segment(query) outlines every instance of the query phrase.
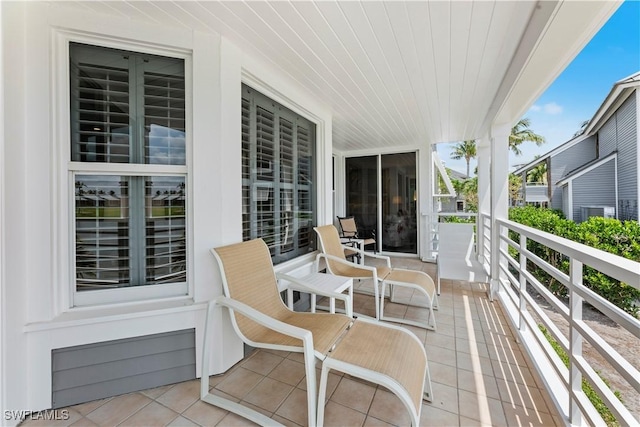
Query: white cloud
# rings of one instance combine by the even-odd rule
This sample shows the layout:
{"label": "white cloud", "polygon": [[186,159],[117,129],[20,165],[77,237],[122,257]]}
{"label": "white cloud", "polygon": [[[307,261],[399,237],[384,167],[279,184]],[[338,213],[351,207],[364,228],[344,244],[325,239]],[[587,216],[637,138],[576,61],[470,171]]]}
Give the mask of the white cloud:
{"label": "white cloud", "polygon": [[539,105],[535,104],[531,106],[530,111],[534,112],[538,112],[542,109]]}
{"label": "white cloud", "polygon": [[555,115],[560,114],[563,112],[563,107],[554,102],[546,103],[543,107],[544,112],[547,114]]}

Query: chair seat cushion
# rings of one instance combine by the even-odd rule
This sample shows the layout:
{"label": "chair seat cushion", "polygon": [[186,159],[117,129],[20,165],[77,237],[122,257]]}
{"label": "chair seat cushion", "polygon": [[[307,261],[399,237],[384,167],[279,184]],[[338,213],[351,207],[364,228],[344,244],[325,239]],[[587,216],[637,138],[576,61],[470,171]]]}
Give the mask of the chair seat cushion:
{"label": "chair seat cushion", "polygon": [[[322,354],[326,354],[353,321],[350,317],[344,315],[321,313],[288,312],[286,316],[280,319],[282,322],[308,330],[313,334],[314,350]],[[242,331],[248,339],[257,343],[298,347],[302,347],[302,342],[298,339],[288,336],[272,330],[260,324],[253,322],[249,322]]]}

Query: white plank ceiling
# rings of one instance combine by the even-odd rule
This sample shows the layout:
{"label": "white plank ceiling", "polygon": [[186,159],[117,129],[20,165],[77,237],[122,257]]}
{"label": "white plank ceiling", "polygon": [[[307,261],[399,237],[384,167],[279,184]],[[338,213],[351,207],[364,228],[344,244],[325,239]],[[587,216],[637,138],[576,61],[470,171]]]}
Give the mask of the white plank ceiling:
{"label": "white plank ceiling", "polygon": [[[481,137],[508,99],[522,72],[541,45],[541,40],[553,24],[561,5],[555,1],[480,1],[362,1],[271,1],[88,1],[64,2],[96,12],[222,34],[242,49],[267,61],[333,109],[333,147],[341,151],[380,149],[386,147],[456,141]],[[592,7],[593,11],[575,19],[577,25],[588,28],[578,42],[570,37],[564,55],[573,55],[617,5]],[[521,114],[562,68],[556,66],[519,97],[509,119],[518,120],[517,113]]]}

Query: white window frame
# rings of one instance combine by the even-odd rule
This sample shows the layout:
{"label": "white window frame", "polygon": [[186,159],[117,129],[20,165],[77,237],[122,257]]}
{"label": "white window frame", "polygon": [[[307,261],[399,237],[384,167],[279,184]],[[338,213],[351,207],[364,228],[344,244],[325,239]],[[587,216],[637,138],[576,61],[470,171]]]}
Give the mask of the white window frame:
{"label": "white window frame", "polygon": [[[54,209],[52,220],[55,225],[53,240],[55,248],[52,261],[57,285],[54,289],[56,314],[82,307],[132,303],[167,298],[190,299],[193,295],[193,229],[192,140],[192,65],[191,52],[187,50],[166,48],[143,43],[136,43],[111,37],[102,37],[74,31],[56,30],[54,34],[52,95],[53,103],[51,120],[55,144],[55,160],[52,184],[55,196],[53,201]],[[70,89],[69,46],[72,42],[175,58],[184,60],[185,74],[185,97],[186,165],[125,164],[113,163],[108,166],[106,174],[133,176],[184,176],[187,184],[187,260],[187,278],[185,283],[147,285],[113,289],[77,291],[75,267],[75,200],[74,175],[79,174],[105,173],[104,163],[98,168],[95,164],[71,161],[70,136]]]}

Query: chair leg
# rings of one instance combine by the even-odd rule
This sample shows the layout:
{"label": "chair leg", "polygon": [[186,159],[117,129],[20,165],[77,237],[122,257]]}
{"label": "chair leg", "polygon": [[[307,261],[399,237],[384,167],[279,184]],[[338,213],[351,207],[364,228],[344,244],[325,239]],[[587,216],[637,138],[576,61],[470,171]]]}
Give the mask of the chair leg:
{"label": "chair leg", "polygon": [[308,422],[310,427],[316,425],[317,408],[318,408],[316,397],[316,381],[315,360],[315,356],[312,351],[310,352],[305,351],[304,353],[307,395]]}
{"label": "chair leg", "polygon": [[321,372],[321,376],[319,390],[317,409],[317,426],[322,427],[324,420],[325,403],[326,397],[326,388],[327,386],[329,369],[327,365],[323,364]]}

